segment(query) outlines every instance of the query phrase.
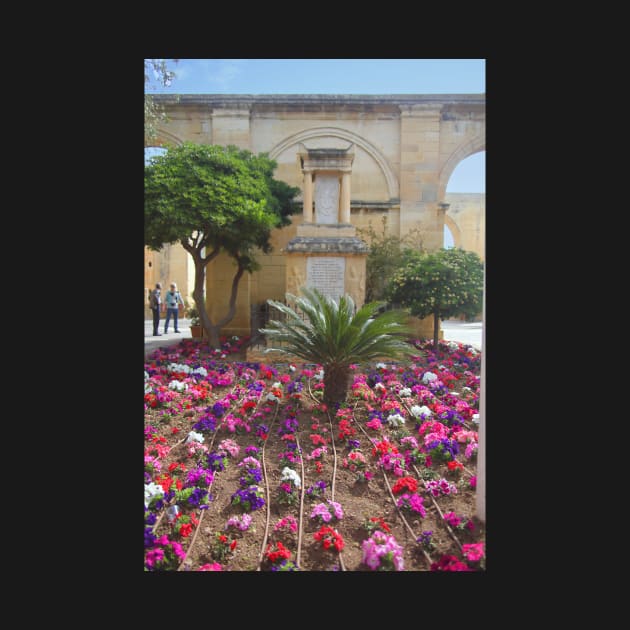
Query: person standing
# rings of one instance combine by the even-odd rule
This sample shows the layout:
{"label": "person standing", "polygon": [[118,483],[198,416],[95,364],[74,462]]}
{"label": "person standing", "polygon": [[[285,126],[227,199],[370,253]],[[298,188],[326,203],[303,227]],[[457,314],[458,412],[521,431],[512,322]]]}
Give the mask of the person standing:
{"label": "person standing", "polygon": [[179,305],[184,305],[184,303],[180,293],[177,289],[176,283],[171,283],[170,290],[166,293],[165,300],[167,309],[164,332],[166,335],[168,332],[168,326],[172,316],[174,320],[174,332],[179,334],[178,325],[178,313]]}
{"label": "person standing", "polygon": [[160,311],[162,302],[161,295],[161,285],[158,281],[155,286],[155,289],[151,290],[149,296],[149,304],[152,311],[153,319],[153,336],[160,336],[162,335],[158,332],[159,326]]}

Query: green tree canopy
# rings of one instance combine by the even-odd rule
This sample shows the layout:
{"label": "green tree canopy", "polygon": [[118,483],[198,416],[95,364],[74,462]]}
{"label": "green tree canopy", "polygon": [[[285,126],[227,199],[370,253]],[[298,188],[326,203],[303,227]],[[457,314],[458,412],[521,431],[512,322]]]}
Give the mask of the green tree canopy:
{"label": "green tree canopy", "polygon": [[[202,323],[213,345],[218,346],[220,329],[234,317],[238,283],[244,272],[254,272],[258,267],[256,252],[270,253],[271,249],[270,240],[271,231],[290,222],[289,216],[299,209],[293,200],[299,190],[273,178],[276,163],[264,154],[256,155],[233,146],[201,145],[187,142],[180,146],[169,148],[164,154],[153,157],[145,167],[145,212],[144,231],[145,245],[158,252],[164,244],[180,242],[191,255],[195,265],[195,288],[193,295]],[[206,266],[222,252],[227,253],[236,263],[228,313],[214,324],[208,316],[203,299]]]}
{"label": "green tree canopy", "polygon": [[459,248],[443,249],[431,254],[415,254],[394,274],[388,292],[389,300],[408,307],[412,315],[422,318],[434,315],[434,344],[437,349],[439,320],[462,315],[473,316],[481,312],[483,293],[483,263],[476,253],[463,250]]}
{"label": "green tree canopy", "polygon": [[406,260],[416,252],[424,250],[421,228],[415,228],[409,231],[402,237],[389,233],[387,215],[383,215],[382,220],[382,226],[380,234],[375,230],[370,222],[367,228],[358,228],[357,233],[369,243],[369,251],[366,263],[366,302],[386,299],[387,291],[391,278],[396,271],[405,264]]}

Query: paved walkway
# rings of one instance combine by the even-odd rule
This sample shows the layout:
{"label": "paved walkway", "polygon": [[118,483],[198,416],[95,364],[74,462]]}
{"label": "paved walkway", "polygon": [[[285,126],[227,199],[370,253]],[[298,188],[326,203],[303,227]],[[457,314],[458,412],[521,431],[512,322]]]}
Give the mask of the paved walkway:
{"label": "paved walkway", "polygon": [[[185,338],[191,338],[190,325],[190,319],[180,318],[178,322],[180,333],[173,333],[173,322],[169,322],[169,332],[164,335],[164,319],[160,318],[160,329],[161,336],[157,337],[153,336],[153,326],[151,320],[145,320],[145,335],[144,340],[145,356],[150,352],[160,347],[173,345]],[[482,322],[466,322],[459,320],[445,320],[441,324],[445,340],[461,342],[472,346],[479,350],[482,350]]]}

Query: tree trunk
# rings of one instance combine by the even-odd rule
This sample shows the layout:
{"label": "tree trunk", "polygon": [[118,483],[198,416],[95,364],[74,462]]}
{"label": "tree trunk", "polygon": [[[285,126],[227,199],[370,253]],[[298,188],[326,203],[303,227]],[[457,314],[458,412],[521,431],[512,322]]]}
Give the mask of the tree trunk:
{"label": "tree trunk", "polygon": [[434,313],[434,337],[433,341],[434,345],[434,352],[438,353],[437,352],[438,350],[439,336],[439,324],[440,322],[438,313]]}
{"label": "tree trunk", "polygon": [[220,347],[220,332],[223,327],[232,320],[236,312],[236,302],[238,286],[240,280],[245,270],[241,264],[241,260],[237,258],[238,268],[233,279],[232,284],[228,311],[227,315],[215,325],[207,313],[204,296],[205,276],[205,270],[208,263],[214,259],[219,253],[219,248],[215,248],[207,257],[202,258],[199,250],[186,242],[182,241],[183,248],[190,253],[193,259],[195,266],[195,284],[193,294],[193,298],[199,314],[200,322],[208,338],[210,346],[216,349]]}
{"label": "tree trunk", "polygon": [[346,399],[350,383],[351,372],[348,366],[340,365],[328,365],[324,367],[324,402],[333,413],[337,404],[343,403]]}

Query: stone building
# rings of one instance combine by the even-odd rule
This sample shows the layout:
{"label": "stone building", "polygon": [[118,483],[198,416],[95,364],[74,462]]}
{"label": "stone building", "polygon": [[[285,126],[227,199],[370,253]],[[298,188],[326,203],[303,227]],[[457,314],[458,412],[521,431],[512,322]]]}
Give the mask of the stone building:
{"label": "stone building", "polygon": [[[462,95],[216,95],[157,95],[154,100],[165,106],[169,121],[159,129],[158,145],[176,145],[185,141],[224,145],[232,144],[256,153],[265,152],[279,164],[274,176],[302,189],[303,212],[293,216],[291,225],[272,233],[273,253],[259,256],[261,271],[243,276],[239,286],[236,316],[223,332],[227,334],[250,334],[252,308],[270,298],[282,300],[287,289],[295,293],[297,287],[324,272],[341,274],[335,280],[360,299],[364,263],[356,230],[371,225],[378,230],[385,215],[390,233],[401,236],[419,227],[426,250],[435,251],[443,245],[444,224],[448,225],[456,245],[476,252],[483,258],[485,218],[485,195],[445,193],[449,178],[458,163],[472,154],[485,150],[485,94]],[[181,246],[175,244],[162,253],[145,251],[145,294],[155,281],[177,282],[185,298],[192,294],[193,265]],[[213,320],[225,315],[234,269],[228,257],[218,257],[207,267],[206,304]],[[418,333],[431,336],[431,323],[427,319],[418,326]]]}

